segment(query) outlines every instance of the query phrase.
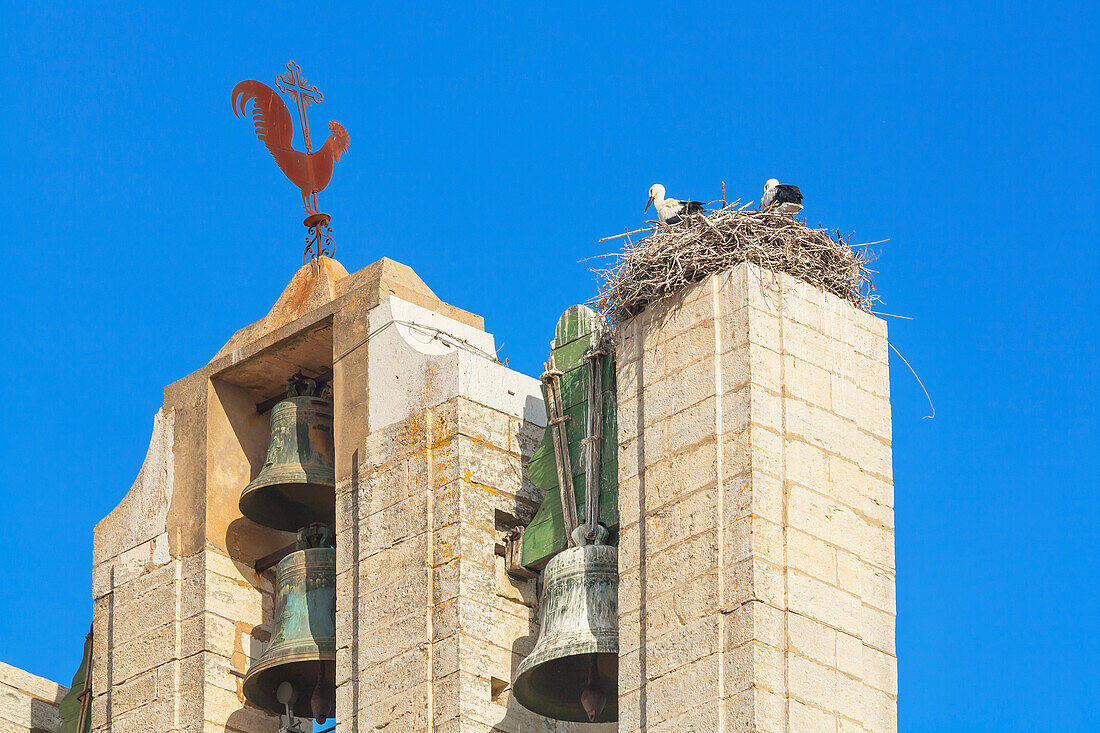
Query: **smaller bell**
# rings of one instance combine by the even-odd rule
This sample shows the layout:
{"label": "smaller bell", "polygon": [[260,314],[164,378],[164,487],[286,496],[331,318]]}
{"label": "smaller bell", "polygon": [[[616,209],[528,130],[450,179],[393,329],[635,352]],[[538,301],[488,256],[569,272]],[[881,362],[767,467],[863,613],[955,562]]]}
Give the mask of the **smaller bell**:
{"label": "smaller bell", "polygon": [[243,491],[239,501],[241,513],[261,525],[285,531],[294,531],[307,524],[315,522],[333,525],[335,517],[335,475],[333,425],[333,405],[329,388],[299,373],[288,381],[288,396],[273,407],[270,414],[270,442],[264,465],[259,474]]}
{"label": "smaller bell", "polygon": [[596,544],[568,548],[552,558],[543,570],[543,592],[539,612],[540,630],[534,649],[518,666],[512,694],[525,707],[538,714],[559,720],[585,722],[611,722],[617,720],[618,622],[617,592],[618,588],[617,547]]}
{"label": "smaller bell", "polygon": [[274,632],[267,648],[246,673],[243,686],[244,695],[252,703],[270,712],[315,719],[320,723],[333,716],[335,702],[335,659],[336,655],[335,612],[335,552],[332,529],[314,523],[298,533],[298,549],[285,557],[277,566]]}

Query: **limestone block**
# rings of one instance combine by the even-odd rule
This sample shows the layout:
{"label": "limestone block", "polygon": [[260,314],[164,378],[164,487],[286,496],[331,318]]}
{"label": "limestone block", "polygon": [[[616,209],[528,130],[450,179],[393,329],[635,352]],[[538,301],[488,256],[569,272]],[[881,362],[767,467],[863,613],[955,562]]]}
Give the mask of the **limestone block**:
{"label": "limestone block", "polygon": [[58,705],[68,692],[67,688],[22,670],[0,662],[0,730],[4,733],[54,733],[59,730],[61,722],[58,713]]}
{"label": "limestone block", "polygon": [[787,616],[788,647],[790,652],[811,661],[827,667],[838,667],[838,633],[849,639],[855,639],[816,620],[796,613],[792,613]]}
{"label": "limestone block", "polygon": [[110,727],[111,733],[147,733],[152,730],[169,731],[173,730],[175,719],[173,702],[169,699],[153,699],[142,706],[124,713],[118,713],[112,712]]}
{"label": "limestone block", "polygon": [[144,672],[153,670],[165,660],[172,658],[176,643],[176,628],[174,622],[152,630],[145,634],[128,642],[118,645],[113,654],[114,658],[113,681],[117,686]]}
{"label": "limestone block", "polygon": [[788,729],[792,731],[804,731],[808,733],[835,733],[837,727],[836,718],[825,711],[792,698],[789,702],[789,716]]}
{"label": "limestone block", "polygon": [[[838,564],[836,548],[813,536],[797,529],[790,528],[787,535],[787,561],[791,567],[815,578],[834,585],[838,585]],[[858,595],[858,587],[849,591]]]}
{"label": "limestone block", "polygon": [[140,707],[157,698],[157,670],[154,668],[129,679],[116,686],[113,692],[112,709],[114,715],[120,715]]}
{"label": "limestone block", "polygon": [[864,644],[890,654],[895,654],[895,615],[879,610],[861,603],[861,619],[862,637]]}

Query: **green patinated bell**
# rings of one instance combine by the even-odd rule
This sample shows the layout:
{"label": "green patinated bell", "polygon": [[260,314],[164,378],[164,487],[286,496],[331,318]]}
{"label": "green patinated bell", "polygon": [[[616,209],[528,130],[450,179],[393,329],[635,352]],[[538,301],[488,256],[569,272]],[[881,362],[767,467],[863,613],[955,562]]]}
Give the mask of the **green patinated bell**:
{"label": "green patinated bell", "polygon": [[307,394],[288,397],[275,405],[271,412],[271,438],[265,463],[260,473],[243,491],[239,503],[242,514],[259,524],[276,529],[294,531],[311,522],[334,524],[335,487],[333,424],[333,405],[325,390],[318,396]]}
{"label": "green patinated bell", "polygon": [[329,528],[314,526],[299,532],[299,547],[307,546],[288,555],[277,566],[274,633],[265,653],[248,669],[243,686],[244,695],[254,704],[273,713],[284,713],[287,707],[277,699],[280,683],[289,682],[294,689],[290,706],[293,715],[323,722],[334,715],[336,638],[335,629],[335,569],[336,551],[332,547],[315,545],[331,545],[332,534]]}
{"label": "green patinated bell", "polygon": [[599,544],[567,548],[553,557],[542,570],[544,587],[540,607],[540,633],[532,653],[518,666],[512,694],[523,706],[536,713],[559,720],[589,722],[617,721],[618,621],[617,599],[618,583],[617,547]]}

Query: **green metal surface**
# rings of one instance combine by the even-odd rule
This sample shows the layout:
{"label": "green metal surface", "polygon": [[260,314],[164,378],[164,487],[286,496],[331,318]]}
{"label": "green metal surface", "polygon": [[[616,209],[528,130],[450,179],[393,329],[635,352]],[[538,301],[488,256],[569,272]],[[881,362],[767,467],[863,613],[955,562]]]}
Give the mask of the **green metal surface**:
{"label": "green metal surface", "polygon": [[333,424],[333,404],[331,399],[307,395],[289,397],[275,405],[271,412],[271,437],[265,463],[259,474],[243,491],[239,503],[242,514],[261,525],[286,531],[294,531],[311,522],[335,524],[335,486]]}
{"label": "green metal surface", "polygon": [[251,703],[274,713],[282,713],[285,707],[278,702],[276,695],[279,685],[284,681],[292,683],[296,696],[291,706],[295,716],[323,720],[332,716],[335,697],[335,659],[336,655],[335,610],[336,550],[328,547],[315,547],[295,551],[282,560],[277,567],[275,610],[275,632],[264,654],[248,669],[242,690]]}
{"label": "green metal surface", "polygon": [[[563,407],[567,416],[566,428],[579,520],[585,522],[585,462],[582,442],[587,432],[588,366],[583,357],[591,346],[591,334],[598,324],[598,316],[589,308],[578,304],[570,308],[559,318],[552,353],[556,368],[562,372],[561,385]],[[529,462],[528,471],[532,482],[546,492],[543,503],[524,533],[522,541],[521,564],[530,569],[540,569],[553,556],[568,546],[564,525],[554,451],[549,431],[545,431],[541,442]],[[599,522],[611,530],[611,543],[617,543],[618,515],[616,391],[614,353],[603,360],[602,374],[603,436],[600,465],[601,487]]]}
{"label": "green metal surface", "polygon": [[[555,555],[543,570],[544,587],[539,610],[540,633],[532,652],[518,665],[512,693],[519,702],[533,712],[559,720],[603,722],[617,721],[618,619],[617,593],[618,585],[617,548],[606,545],[587,545],[570,548]],[[592,698],[595,687],[600,701],[599,710],[585,711],[584,697]]]}
{"label": "green metal surface", "polygon": [[85,641],[82,661],[72,679],[69,691],[62,700],[59,706],[59,712],[62,722],[59,733],[89,733],[91,726],[90,706],[91,702],[90,677],[88,673],[91,661],[92,647],[92,635],[89,631]]}

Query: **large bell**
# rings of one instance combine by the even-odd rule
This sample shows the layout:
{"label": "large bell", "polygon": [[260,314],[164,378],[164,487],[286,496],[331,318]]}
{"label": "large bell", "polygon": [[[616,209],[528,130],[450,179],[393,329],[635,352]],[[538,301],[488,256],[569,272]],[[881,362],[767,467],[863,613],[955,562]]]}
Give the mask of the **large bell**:
{"label": "large bell", "polygon": [[264,653],[249,669],[244,679],[243,692],[252,703],[271,712],[282,714],[288,710],[296,717],[313,718],[322,723],[333,715],[335,703],[335,660],[336,654],[335,607],[336,552],[333,548],[333,533],[327,526],[311,525],[298,533],[298,550],[286,556],[277,566],[274,633]]}
{"label": "large bell", "polygon": [[239,501],[241,513],[259,524],[276,529],[294,531],[309,523],[334,524],[335,502],[334,444],[333,437],[333,405],[329,388],[299,374],[290,379],[287,398],[277,403],[271,410],[271,437],[265,462],[259,474],[243,491]]}
{"label": "large bell", "polygon": [[534,648],[518,667],[513,687],[513,696],[528,709],[543,716],[566,721],[609,722],[617,720],[618,622],[617,592],[618,588],[617,547],[598,544],[568,548],[551,559],[543,570],[543,593],[540,605],[540,632]]}

